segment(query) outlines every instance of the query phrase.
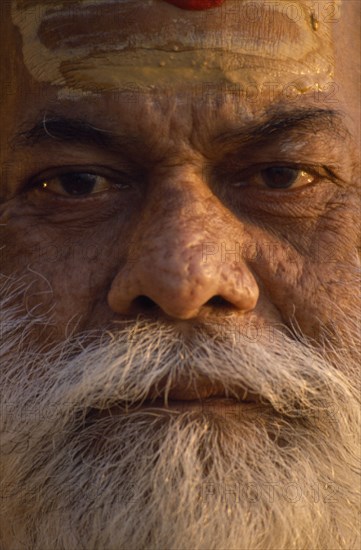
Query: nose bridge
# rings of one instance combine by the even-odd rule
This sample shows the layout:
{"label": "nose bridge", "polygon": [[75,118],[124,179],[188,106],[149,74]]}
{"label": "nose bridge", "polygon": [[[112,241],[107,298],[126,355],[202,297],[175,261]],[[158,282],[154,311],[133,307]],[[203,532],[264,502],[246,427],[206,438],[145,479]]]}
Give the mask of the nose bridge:
{"label": "nose bridge", "polygon": [[[118,274],[114,281],[108,297],[108,302],[114,310],[121,313],[129,311],[130,304],[139,296],[147,296],[170,316],[185,319],[196,316],[200,310],[212,297],[219,296],[236,307],[241,307],[245,310],[253,309],[255,301],[258,297],[258,289],[255,290],[255,281],[242,260],[235,263],[231,253],[232,246],[231,239],[235,233],[242,239],[242,225],[237,223],[237,227],[226,209],[211,192],[208,187],[201,185],[196,186],[193,181],[178,181],[176,186],[172,181],[158,187],[149,199],[145,210],[131,243],[132,248],[130,259]],[[224,248],[228,249],[229,254],[219,254]]]}
{"label": "nose bridge", "polygon": [[[193,273],[196,277],[200,270],[207,274],[213,262],[212,270],[215,277],[215,263],[220,259],[209,251],[220,250],[219,241],[221,235],[226,242],[225,228],[229,223],[227,219],[227,212],[208,189],[195,188],[185,182],[183,186],[166,185],[160,194],[155,194],[143,219],[139,226],[133,242],[134,250],[134,258],[145,264],[165,270],[176,279]],[[189,277],[182,284],[194,285],[194,278]]]}
{"label": "nose bridge", "polygon": [[215,240],[217,235],[216,227],[222,225],[222,215],[219,211],[220,207],[215,205],[215,197],[209,192],[200,189],[194,190],[190,185],[183,188],[166,188],[161,197],[156,196],[154,200],[155,205],[149,212],[147,224],[152,235],[151,241],[160,237],[164,244],[168,242],[172,253],[181,252],[182,246],[193,249],[206,241]]}

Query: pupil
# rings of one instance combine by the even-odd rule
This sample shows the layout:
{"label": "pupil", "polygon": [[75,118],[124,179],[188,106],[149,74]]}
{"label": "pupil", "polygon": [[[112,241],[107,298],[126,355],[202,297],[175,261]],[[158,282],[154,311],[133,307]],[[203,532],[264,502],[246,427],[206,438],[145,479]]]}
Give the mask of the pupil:
{"label": "pupil", "polygon": [[273,188],[288,188],[294,183],[297,178],[298,174],[298,170],[293,168],[285,167],[271,167],[266,169],[261,172],[267,186]]}
{"label": "pupil", "polygon": [[92,174],[80,173],[76,173],[74,174],[66,174],[60,177],[60,181],[65,191],[70,195],[77,196],[81,195],[85,195],[91,193],[95,185],[96,181],[96,176]]}

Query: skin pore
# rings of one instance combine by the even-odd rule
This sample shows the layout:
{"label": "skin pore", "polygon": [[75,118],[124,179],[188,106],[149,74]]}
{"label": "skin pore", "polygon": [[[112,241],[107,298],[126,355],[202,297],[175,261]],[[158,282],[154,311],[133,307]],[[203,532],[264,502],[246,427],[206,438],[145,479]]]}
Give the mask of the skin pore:
{"label": "skin pore", "polygon": [[1,161],[0,202],[1,256],[0,307],[4,318],[0,345],[1,385],[2,486],[7,495],[0,507],[1,532],[0,547],[55,548],[215,548],[254,549],[359,548],[358,441],[359,379],[360,243],[358,53],[360,20],[359,2],[292,2],[251,2],[226,0],[220,8],[189,12],[165,2],[66,2],[15,0],[5,7],[0,29],[8,54],[2,61],[6,76],[1,85]]}

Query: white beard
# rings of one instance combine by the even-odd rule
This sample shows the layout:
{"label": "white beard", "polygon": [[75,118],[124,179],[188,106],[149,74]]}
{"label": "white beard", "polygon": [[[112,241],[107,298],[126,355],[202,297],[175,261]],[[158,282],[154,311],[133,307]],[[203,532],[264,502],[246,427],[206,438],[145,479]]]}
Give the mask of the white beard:
{"label": "white beard", "polygon": [[[1,375],[1,461],[0,546],[2,550],[23,549],[39,550],[202,549],[206,550],[357,549],[360,544],[360,438],[358,368],[359,331],[349,326],[350,338],[345,348],[327,355],[306,342],[279,333],[275,341],[250,343],[245,338],[213,334],[211,327],[194,333],[190,342],[183,340],[172,326],[144,321],[126,323],[114,334],[77,336],[46,352],[27,342],[38,321],[20,317],[9,288],[0,306],[4,328],[0,349]],[[110,406],[122,399],[132,403],[144,399],[150,388],[165,378],[171,383],[183,371],[192,382],[200,375],[221,383],[230,394],[242,396],[246,386],[265,401],[256,414],[226,417],[208,412],[138,412],[93,420],[85,416],[90,408]]]}

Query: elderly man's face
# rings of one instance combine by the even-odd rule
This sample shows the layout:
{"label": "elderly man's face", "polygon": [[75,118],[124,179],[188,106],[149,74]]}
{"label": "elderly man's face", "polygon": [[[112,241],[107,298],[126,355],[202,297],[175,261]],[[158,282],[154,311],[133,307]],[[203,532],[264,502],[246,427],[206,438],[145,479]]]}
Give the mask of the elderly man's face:
{"label": "elderly man's face", "polygon": [[276,2],[237,0],[213,1],[14,1],[4,3],[1,25],[5,44],[5,76],[1,90],[2,177],[0,183],[1,271],[1,435],[1,547],[42,549],[157,548],[252,549],[359,548],[358,410],[360,219],[358,156],[359,146],[357,71],[359,3],[353,0]]}

